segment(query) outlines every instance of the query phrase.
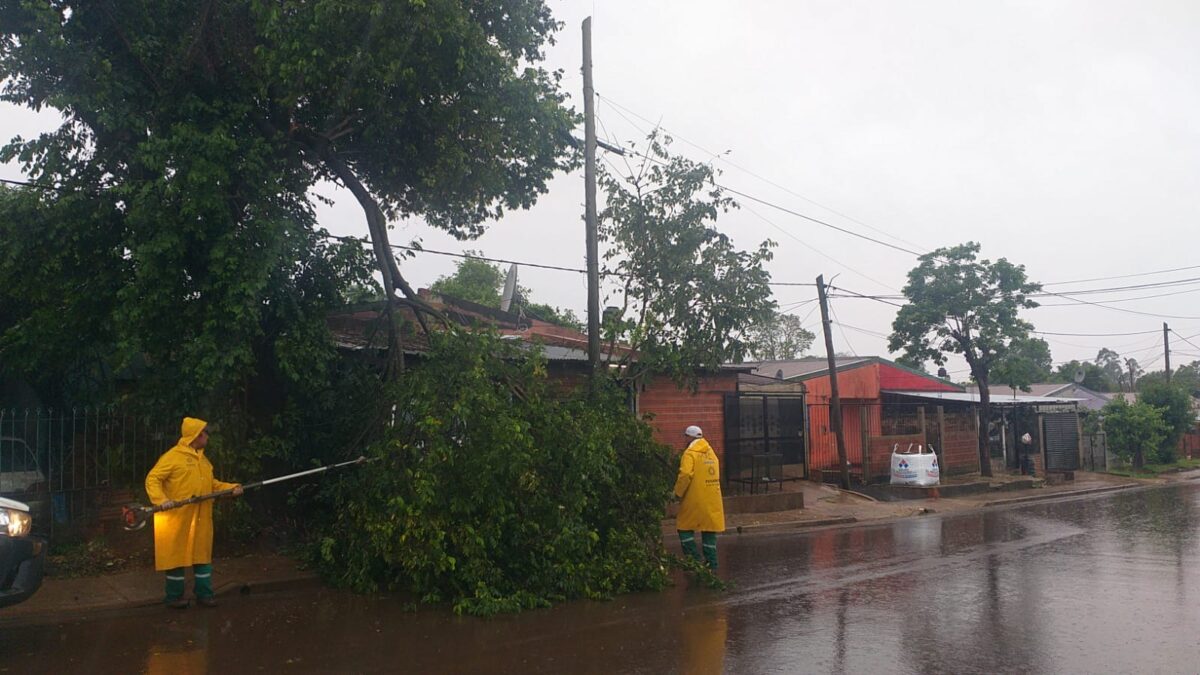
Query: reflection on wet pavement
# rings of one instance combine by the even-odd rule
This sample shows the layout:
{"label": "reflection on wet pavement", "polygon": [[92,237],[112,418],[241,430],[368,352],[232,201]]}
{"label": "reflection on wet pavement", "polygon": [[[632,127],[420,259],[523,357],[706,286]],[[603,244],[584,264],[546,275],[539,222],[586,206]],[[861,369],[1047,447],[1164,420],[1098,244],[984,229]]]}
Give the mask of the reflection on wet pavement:
{"label": "reflection on wet pavement", "polygon": [[175,612],[155,608],[61,625],[10,627],[0,630],[0,672],[629,672],[662,673],[862,672],[1031,673],[1190,672],[1200,671],[1200,612],[1194,601],[1200,581],[1200,552],[1197,541],[1199,487],[1176,486],[944,517],[932,515],[869,527],[724,537],[722,571],[736,586],[724,593],[701,588],[684,579],[665,593],[625,596],[607,603],[580,603],[487,620],[457,617],[442,609],[408,611],[400,598],[358,596],[328,590],[230,598],[218,610]]}

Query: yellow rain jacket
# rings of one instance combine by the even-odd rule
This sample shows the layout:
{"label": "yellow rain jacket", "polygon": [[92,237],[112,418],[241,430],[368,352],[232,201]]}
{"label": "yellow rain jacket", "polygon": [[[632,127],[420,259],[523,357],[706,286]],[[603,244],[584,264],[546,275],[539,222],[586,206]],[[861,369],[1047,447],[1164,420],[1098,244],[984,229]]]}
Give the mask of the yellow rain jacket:
{"label": "yellow rain jacket", "polygon": [[677,519],[677,530],[684,531],[724,532],[725,523],[720,483],[720,472],[717,454],[704,438],[698,438],[689,444],[681,457],[679,474],[674,489],[674,494],[682,500]]}
{"label": "yellow rain jacket", "polygon": [[[186,417],[182,424],[181,437],[176,445],[161,456],[146,478],[145,487],[151,502],[156,505],[168,500],[177,501],[221,490],[235,488],[238,484],[214,480],[212,466],[201,450],[191,447],[191,443],[208,424],[202,420]],[[211,563],[213,534],[213,500],[207,500],[154,514],[155,570],[168,570],[191,565]]]}

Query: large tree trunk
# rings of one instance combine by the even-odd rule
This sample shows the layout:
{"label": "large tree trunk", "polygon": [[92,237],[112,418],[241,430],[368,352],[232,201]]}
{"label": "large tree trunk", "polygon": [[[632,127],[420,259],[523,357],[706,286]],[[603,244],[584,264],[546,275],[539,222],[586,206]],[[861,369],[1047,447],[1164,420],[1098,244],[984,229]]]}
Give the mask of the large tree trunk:
{"label": "large tree trunk", "polygon": [[395,311],[396,290],[400,290],[411,304],[417,321],[427,335],[431,332],[423,315],[428,314],[446,323],[444,316],[421,298],[401,274],[389,241],[386,217],[375,198],[352,170],[332,148],[327,138],[308,130],[298,129],[293,132],[338,178],[352,193],[364,211],[375,257],[384,286],[386,301],[385,318],[387,322],[389,339],[389,359],[388,378],[404,368],[402,330],[399,317]]}
{"label": "large tree trunk", "polygon": [[978,435],[980,470],[981,476],[988,477],[993,476],[990,458],[989,436],[990,414],[990,395],[987,375],[976,374],[975,378],[980,390],[980,422],[978,426]]}

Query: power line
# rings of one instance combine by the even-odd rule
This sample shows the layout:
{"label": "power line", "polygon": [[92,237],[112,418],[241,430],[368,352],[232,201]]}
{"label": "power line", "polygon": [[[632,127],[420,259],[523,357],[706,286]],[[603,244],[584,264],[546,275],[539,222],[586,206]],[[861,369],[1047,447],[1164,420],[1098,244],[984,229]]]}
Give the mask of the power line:
{"label": "power line", "polygon": [[[848,271],[881,286],[885,288],[895,290],[888,285],[861,272],[829,255],[813,246],[796,235],[792,232],[780,226],[773,221],[760,214],[755,210],[746,206],[746,210],[803,246],[815,252],[842,267]],[[809,286],[816,286],[810,283]]]}
{"label": "power line", "polygon": [[[390,248],[418,253],[425,253],[449,257],[482,261],[503,264],[514,264],[525,267],[567,272],[586,274],[587,270],[583,268],[575,268],[502,258],[497,258],[464,253],[458,253],[427,248],[389,243]],[[370,245],[370,241],[363,238],[341,236],[326,234],[325,238],[341,241]],[[769,286],[792,287],[816,287],[813,282],[767,282]],[[625,275],[601,272],[605,276],[621,277]]]}
{"label": "power line", "polygon": [[1044,335],[1075,337],[1121,337],[1153,334],[1157,334],[1161,331],[1156,330],[1118,333],[1074,333],[1060,332],[1038,331],[1030,331],[1035,334]]}
{"label": "power line", "polygon": [[[1170,329],[1170,332],[1174,333],[1187,344],[1200,351],[1200,346],[1198,346],[1194,343],[1191,342],[1189,338],[1185,338],[1176,331],[1174,329]],[[1196,335],[1191,337],[1197,337]]]}
{"label": "power line", "polygon": [[1072,280],[1068,281],[1050,282],[1045,283],[1042,285],[1064,285],[1078,283],[1140,277],[1194,269],[1200,269],[1200,265],[1167,269],[1121,275]]}
{"label": "power line", "polygon": [[[648,124],[653,124],[657,127],[662,129],[670,135],[731,166],[809,203],[878,233],[917,248],[923,248],[917,244],[880,229],[874,227],[828,206],[818,202],[736,163],[726,157],[727,151],[722,153],[714,152],[664,127],[659,123],[652,122],[647,118],[613,100],[597,93],[597,97],[617,109],[618,114],[622,110],[640,119]],[[641,128],[626,117],[621,115],[636,128],[644,132]]]}
{"label": "power line", "polygon": [[858,356],[856,351],[850,342],[841,323],[839,321],[835,310],[832,303],[828,303],[830,312],[833,316],[833,323],[838,326],[844,341],[850,350],[852,355],[856,357]]}

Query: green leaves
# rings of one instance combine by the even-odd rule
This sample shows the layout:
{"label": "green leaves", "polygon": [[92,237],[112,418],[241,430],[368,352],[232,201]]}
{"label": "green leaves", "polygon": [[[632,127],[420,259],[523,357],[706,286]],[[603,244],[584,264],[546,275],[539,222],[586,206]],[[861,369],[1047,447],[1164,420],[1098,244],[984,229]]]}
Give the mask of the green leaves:
{"label": "green leaves", "polygon": [[741,361],[750,349],[747,333],[751,326],[773,320],[775,306],[768,283],[771,275],[762,267],[772,256],[773,242],[765,241],[751,252],[737,250],[730,239],[711,225],[721,213],[737,206],[713,184],[713,168],[668,154],[669,138],[651,134],[646,151],[651,158],[624,177],[601,167],[600,184],[607,194],[606,207],[600,214],[600,239],[608,245],[603,272],[622,284],[613,301],[618,309],[606,315],[603,339],[631,344],[637,358],[624,363],[630,376],[646,370],[670,375],[680,382],[690,382],[699,369],[715,369],[724,363]]}
{"label": "green leaves", "polygon": [[903,290],[909,302],[897,312],[889,345],[890,351],[904,351],[909,362],[922,363],[929,360],[942,366],[948,353],[962,354],[971,366],[973,375],[985,386],[989,368],[1007,353],[1013,340],[1026,339],[1033,326],[1019,317],[1019,310],[1038,307],[1027,295],[1041,289],[1039,284],[1028,282],[1023,267],[1001,259],[995,262],[977,259],[979,244],[971,242],[958,246],[940,249],[919,257],[920,264],[909,272],[908,281]]}
{"label": "green leaves", "polygon": [[449,600],[457,611],[484,614],[543,606],[563,599],[608,597],[615,593],[661,587],[664,582],[660,527],[672,475],[667,449],[653,442],[649,428],[629,413],[622,391],[601,386],[592,398],[583,393],[567,394],[547,377],[541,363],[507,341],[485,335],[450,334],[436,336],[430,358],[412,369],[387,392],[397,412],[390,439],[372,449],[382,459],[368,471],[346,476],[341,484],[330,484],[324,497],[330,518],[320,525],[314,556],[326,577],[359,590],[401,589],[432,601]]}
{"label": "green leaves", "polygon": [[1155,459],[1157,452],[1170,432],[1168,425],[1164,420],[1161,409],[1140,401],[1133,404],[1128,404],[1122,396],[1118,396],[1102,409],[1103,426],[1108,447],[1121,458],[1132,459],[1134,469],[1141,469],[1146,459]]}

